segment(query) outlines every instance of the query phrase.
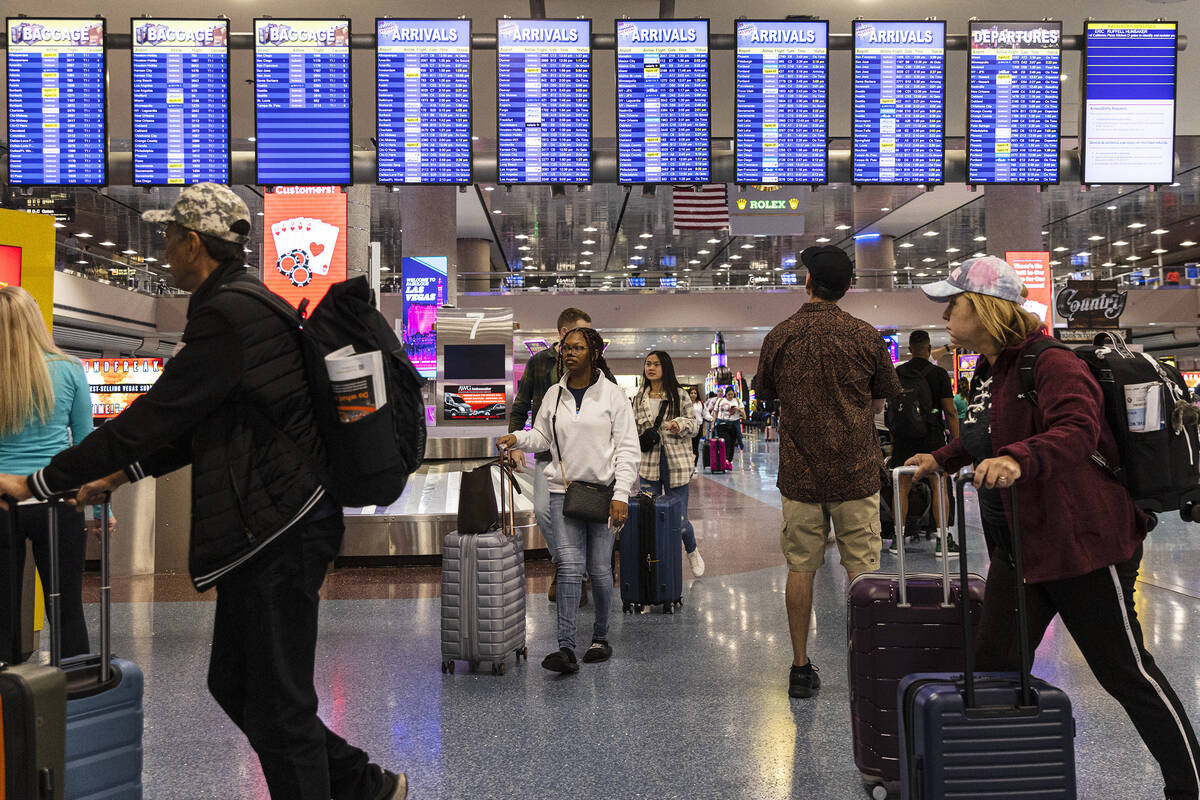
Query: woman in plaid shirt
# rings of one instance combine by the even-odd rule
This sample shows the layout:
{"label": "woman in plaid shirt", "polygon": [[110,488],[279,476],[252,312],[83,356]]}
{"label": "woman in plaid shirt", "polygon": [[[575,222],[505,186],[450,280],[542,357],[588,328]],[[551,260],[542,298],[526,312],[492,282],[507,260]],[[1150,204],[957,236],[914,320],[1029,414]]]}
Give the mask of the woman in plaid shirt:
{"label": "woman in plaid shirt", "polygon": [[705,566],[698,550],[693,527],[686,514],[690,480],[694,470],[694,459],[691,449],[691,439],[699,431],[699,424],[692,410],[691,398],[678,382],[670,356],[664,351],[653,351],[646,357],[641,388],[633,400],[635,420],[640,438],[649,429],[657,429],[659,436],[659,443],[642,452],[639,470],[643,491],[682,498],[685,511],[683,526],[683,543],[694,578],[702,576]]}

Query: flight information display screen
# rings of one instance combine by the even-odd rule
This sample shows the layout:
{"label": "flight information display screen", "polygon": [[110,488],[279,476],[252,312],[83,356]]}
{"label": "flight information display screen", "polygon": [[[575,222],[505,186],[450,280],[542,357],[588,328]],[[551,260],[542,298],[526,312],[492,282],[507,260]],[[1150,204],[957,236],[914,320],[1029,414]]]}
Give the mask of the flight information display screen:
{"label": "flight information display screen", "polygon": [[99,19],[8,18],[7,22],[8,150],[8,182],[15,185],[102,185],[106,183],[106,143],[105,22]]}
{"label": "flight information display screen", "polygon": [[229,183],[228,20],[208,20],[133,19],[132,26],[132,99],[134,184],[179,185],[203,182]]}
{"label": "flight information display screen", "polygon": [[853,91],[853,183],[935,184],[943,181],[944,145],[945,27],[944,21],[897,22],[856,20],[854,24]]}
{"label": "flight information display screen", "polygon": [[256,130],[257,183],[268,185],[343,185],[351,183],[350,23],[346,20],[297,20],[255,19]]}
{"label": "flight information display screen", "polygon": [[710,129],[708,20],[617,20],[616,27],[618,162],[618,183],[707,183],[710,171]]}
{"label": "flight information display screen", "polygon": [[498,163],[500,183],[588,183],[591,179],[591,20],[524,20],[502,19],[498,21]]}
{"label": "flight information display screen", "polygon": [[740,183],[777,184],[817,184],[826,183],[828,91],[828,23],[823,21],[807,22],[772,22],[739,20],[736,25],[736,180]]}
{"label": "flight information display screen", "polygon": [[1082,181],[1088,184],[1165,184],[1174,181],[1174,144],[1176,85],[1177,22],[1141,22],[1135,23],[1087,22],[1085,26],[1084,77],[1084,123]]}
{"label": "flight information display screen", "polygon": [[377,148],[378,182],[386,184],[418,183],[437,184],[466,184],[471,182],[471,86],[471,21],[462,19],[442,20],[379,19],[376,23],[377,45]]}
{"label": "flight information display screen", "polygon": [[1061,51],[1062,22],[990,22],[972,21],[970,25],[968,112],[968,183],[1054,184],[1058,182]]}

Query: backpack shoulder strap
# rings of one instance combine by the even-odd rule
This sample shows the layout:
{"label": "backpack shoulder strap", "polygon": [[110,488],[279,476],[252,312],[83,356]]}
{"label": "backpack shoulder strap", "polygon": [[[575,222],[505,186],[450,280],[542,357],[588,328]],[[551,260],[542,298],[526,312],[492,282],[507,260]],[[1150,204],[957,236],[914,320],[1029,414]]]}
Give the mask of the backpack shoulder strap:
{"label": "backpack shoulder strap", "polygon": [[1039,339],[1028,346],[1021,354],[1018,367],[1021,390],[1019,397],[1037,406],[1038,400],[1035,379],[1035,370],[1038,357],[1047,350],[1053,348],[1058,348],[1070,350],[1071,348],[1056,339]]}
{"label": "backpack shoulder strap", "polygon": [[235,281],[225,285],[222,289],[253,297],[259,300],[277,314],[290,323],[298,323],[302,326],[305,319],[304,312],[307,306],[307,298],[302,302],[300,310],[295,309],[282,298],[272,292],[263,285],[252,281]]}

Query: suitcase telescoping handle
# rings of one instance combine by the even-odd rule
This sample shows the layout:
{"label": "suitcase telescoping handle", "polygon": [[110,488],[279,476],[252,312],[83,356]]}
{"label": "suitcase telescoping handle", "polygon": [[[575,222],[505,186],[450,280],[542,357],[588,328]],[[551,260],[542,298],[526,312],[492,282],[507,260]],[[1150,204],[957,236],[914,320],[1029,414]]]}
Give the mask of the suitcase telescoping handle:
{"label": "suitcase telescoping handle", "polygon": [[[902,475],[913,475],[920,469],[915,466],[902,466],[892,469],[893,504],[892,509],[897,547],[899,578],[899,607],[906,608],[910,606],[907,600],[907,578],[905,558],[904,521],[901,517],[902,493],[900,479]],[[948,535],[948,502],[944,474],[939,470],[935,475],[935,501],[938,505],[939,535],[942,550],[943,596],[942,607],[947,608],[952,607],[951,598]],[[964,582],[963,598],[966,598]]]}
{"label": "suitcase telescoping handle", "polygon": [[[1016,491],[1009,489],[1009,526],[1015,575],[1018,625],[1018,646],[1020,665],[1021,706],[1028,707],[1033,705],[1031,682],[1032,661],[1028,641],[1028,623]],[[967,483],[974,483],[974,472],[972,467],[964,467],[957,474],[955,480],[958,517],[957,522],[959,537],[961,581],[964,588],[964,597],[969,578],[966,541],[965,498],[964,490]],[[967,709],[975,708],[975,665],[973,641],[970,624],[970,604],[964,600],[962,607],[964,646],[964,704]]]}

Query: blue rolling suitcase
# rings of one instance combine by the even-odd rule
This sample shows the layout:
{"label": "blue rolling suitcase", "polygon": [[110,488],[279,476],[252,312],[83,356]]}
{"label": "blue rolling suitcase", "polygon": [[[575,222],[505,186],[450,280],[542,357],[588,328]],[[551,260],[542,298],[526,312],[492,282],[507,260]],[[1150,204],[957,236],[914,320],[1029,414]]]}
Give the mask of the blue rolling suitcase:
{"label": "blue rolling suitcase", "polygon": [[620,574],[623,609],[626,614],[641,611],[645,606],[661,605],[665,613],[673,613],[675,607],[682,605],[682,528],[685,509],[681,499],[642,493],[630,497],[628,518],[620,536]]}
{"label": "blue rolling suitcase", "polygon": [[[1063,691],[1031,677],[1019,526],[1016,520],[1016,492],[1011,495],[1011,530],[1016,571],[1019,643],[1022,668],[1019,673],[976,676],[967,604],[963,605],[965,671],[961,673],[930,673],[909,675],[901,681],[898,690],[902,800],[941,800],[945,798],[971,798],[975,800],[1073,800],[1077,797],[1074,752],[1075,729],[1070,700]],[[968,467],[956,479],[961,576],[964,584],[968,581],[964,511],[964,486],[974,478]]]}

